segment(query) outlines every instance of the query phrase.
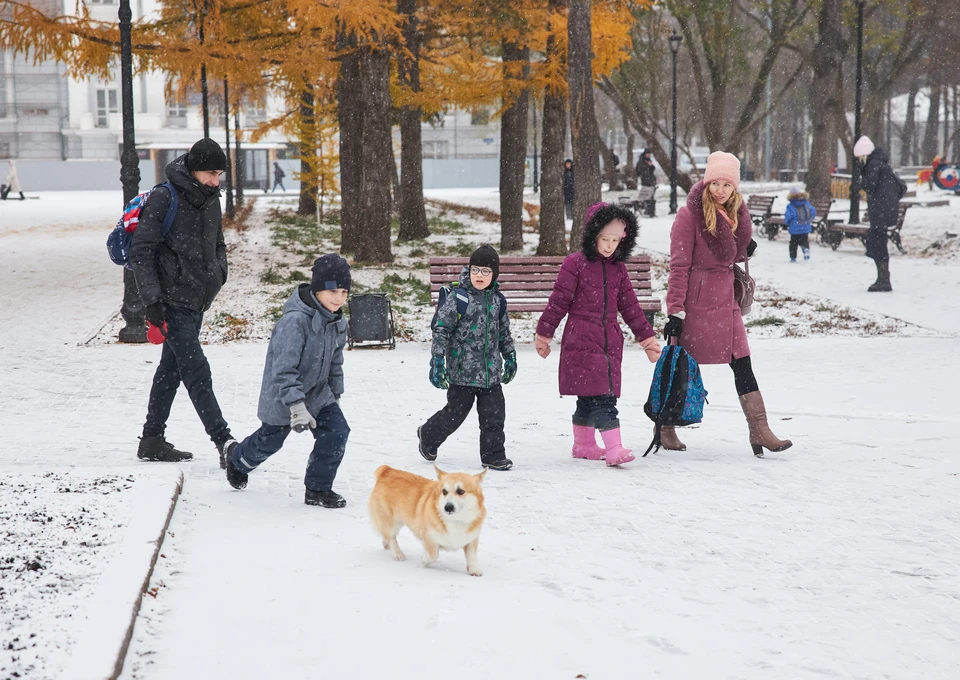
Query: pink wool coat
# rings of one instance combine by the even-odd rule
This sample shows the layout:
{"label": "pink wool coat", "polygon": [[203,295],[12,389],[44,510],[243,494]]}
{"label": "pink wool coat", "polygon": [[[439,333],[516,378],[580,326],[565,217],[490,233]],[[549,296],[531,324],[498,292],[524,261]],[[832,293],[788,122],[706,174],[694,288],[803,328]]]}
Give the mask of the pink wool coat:
{"label": "pink wool coat", "polygon": [[686,206],[679,210],[671,231],[670,268],[666,301],[668,315],[685,312],[680,343],[697,362],[703,364],[725,364],[748,355],[750,351],[740,310],[733,297],[733,262],[743,262],[752,236],[752,222],[745,203],[741,206],[737,219],[738,227],[734,235],[727,220],[718,214],[716,236],[707,232],[702,199],[705,185],[700,181],[690,190]]}

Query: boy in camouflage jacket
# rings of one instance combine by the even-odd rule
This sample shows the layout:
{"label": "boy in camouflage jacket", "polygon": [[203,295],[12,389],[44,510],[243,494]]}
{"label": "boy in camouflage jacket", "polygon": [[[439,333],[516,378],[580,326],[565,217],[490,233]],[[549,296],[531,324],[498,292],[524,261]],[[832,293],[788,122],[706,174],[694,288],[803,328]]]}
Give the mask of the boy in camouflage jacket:
{"label": "boy in camouflage jacket", "polygon": [[[447,390],[447,405],[418,428],[419,451],[428,462],[436,460],[438,447],[465,421],[476,399],[480,426],[480,454],[483,467],[498,470],[509,470],[513,463],[505,455],[504,441],[505,403],[501,384],[509,383],[517,373],[516,353],[510,332],[506,301],[498,291],[499,255],[492,246],[484,245],[475,251],[461,273],[458,284],[437,311],[433,334],[430,380],[435,387]],[[468,301],[462,317],[457,302],[458,296]]]}

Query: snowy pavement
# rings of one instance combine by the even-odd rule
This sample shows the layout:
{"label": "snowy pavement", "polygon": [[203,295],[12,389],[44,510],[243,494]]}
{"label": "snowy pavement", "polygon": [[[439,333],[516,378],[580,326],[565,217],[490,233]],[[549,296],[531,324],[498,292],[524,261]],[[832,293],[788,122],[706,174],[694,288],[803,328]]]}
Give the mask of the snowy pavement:
{"label": "snowy pavement", "polygon": [[[369,525],[365,510],[374,468],[384,463],[428,475],[432,470],[416,453],[415,427],[444,402],[427,381],[428,347],[406,343],[394,351],[347,352],[344,409],[353,431],[336,486],[350,504],[340,511],[304,507],[302,479],[311,439],[292,435],[286,448],[255,473],[245,491],[231,491],[185,393],[178,395],[167,431],[172,441],[197,455],[182,467],[186,480],[166,541],[135,631],[123,678],[576,678],[899,678],[960,678],[960,511],[956,502],[960,471],[955,385],[960,381],[960,321],[955,299],[957,264],[922,261],[894,294],[881,297],[887,310],[942,333],[942,337],[751,340],[757,374],[777,435],[794,439],[794,449],[759,461],[752,456],[728,367],[704,367],[709,399],[704,425],[681,432],[689,451],[660,453],[618,469],[569,458],[572,400],[556,396],[556,352],[546,362],[521,345],[517,380],[506,388],[508,453],[517,464],[512,472],[487,474],[485,488],[489,516],[479,543],[483,578],[467,577],[461,553],[445,553],[433,568],[419,567],[417,542],[406,530],[399,538],[410,560],[394,563]],[[7,293],[0,317],[0,472],[7,478],[57,472],[145,470],[134,454],[159,347],[77,346],[119,306],[119,271],[102,252],[108,226],[0,229],[0,289]],[[236,436],[253,431],[265,344],[248,343],[208,346],[218,396]],[[755,273],[761,280],[816,286],[844,305],[882,304],[858,299],[862,254],[816,248],[808,270],[776,259],[764,243]],[[643,449],[651,432],[642,410],[652,369],[638,348],[627,351],[622,412],[626,444]],[[440,467],[478,471],[476,420],[471,417],[440,453]],[[641,245],[662,248],[670,220],[646,221]],[[927,300],[909,297],[913,286],[931,293]],[[894,285],[907,258],[894,258]]]}

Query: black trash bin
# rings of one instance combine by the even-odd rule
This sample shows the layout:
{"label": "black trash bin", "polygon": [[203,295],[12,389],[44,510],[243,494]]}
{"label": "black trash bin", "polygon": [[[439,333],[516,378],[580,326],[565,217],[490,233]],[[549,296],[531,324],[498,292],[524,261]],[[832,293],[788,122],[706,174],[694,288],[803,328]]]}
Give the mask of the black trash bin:
{"label": "black trash bin", "polygon": [[386,293],[365,293],[350,296],[348,304],[349,311],[348,330],[348,345],[350,349],[359,348],[395,348],[394,323],[394,318],[391,304]]}

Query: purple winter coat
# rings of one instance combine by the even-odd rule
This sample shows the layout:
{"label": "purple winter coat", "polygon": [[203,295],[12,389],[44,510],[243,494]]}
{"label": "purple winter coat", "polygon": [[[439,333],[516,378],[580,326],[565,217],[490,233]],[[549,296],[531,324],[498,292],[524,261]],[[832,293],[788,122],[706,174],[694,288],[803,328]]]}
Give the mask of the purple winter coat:
{"label": "purple winter coat", "polygon": [[[617,206],[607,206],[598,211],[584,229],[584,249],[567,256],[562,265],[547,306],[539,320],[536,333],[551,339],[564,316],[569,315],[562,338],[559,371],[560,395],[591,396],[612,395],[619,398],[621,391],[621,369],[624,339],[617,317],[618,310],[635,335],[641,341],[653,336],[654,332],[642,311],[623,261],[629,256],[636,239],[636,218]],[[596,250],[596,236],[613,218],[622,219],[627,225],[628,235],[610,258],[601,258]]]}
{"label": "purple winter coat", "polygon": [[700,364],[725,364],[750,354],[741,312],[733,297],[733,263],[744,261],[752,235],[752,223],[746,204],[742,204],[737,219],[738,227],[734,236],[728,222],[718,213],[716,236],[707,232],[702,200],[705,185],[701,181],[690,190],[686,206],[679,210],[671,231],[670,268],[666,301],[668,315],[685,312],[680,344]]}

